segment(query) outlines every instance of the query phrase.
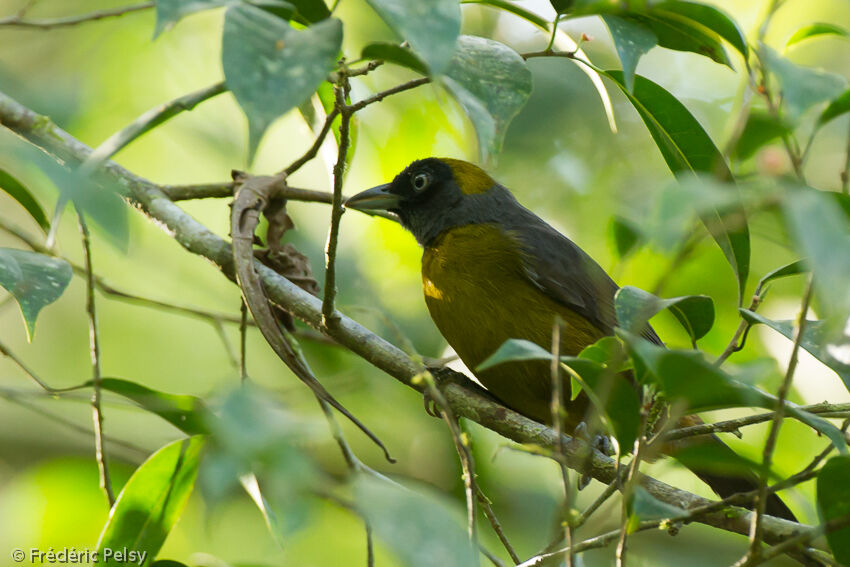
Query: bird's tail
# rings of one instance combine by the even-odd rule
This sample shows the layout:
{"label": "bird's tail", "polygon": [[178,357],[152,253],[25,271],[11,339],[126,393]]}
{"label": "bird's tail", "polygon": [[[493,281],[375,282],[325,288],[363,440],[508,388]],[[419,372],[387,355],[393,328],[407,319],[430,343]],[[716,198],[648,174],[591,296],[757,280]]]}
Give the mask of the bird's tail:
{"label": "bird's tail", "polygon": [[[723,499],[737,493],[753,491],[758,487],[758,477],[752,467],[714,434],[686,438],[670,443],[664,448],[664,452],[678,460],[695,474]],[[796,517],[775,493],[770,493],[766,503],[766,514],[793,521],[797,521]],[[695,416],[688,416],[681,419],[679,425],[684,426],[699,424],[703,421]]]}

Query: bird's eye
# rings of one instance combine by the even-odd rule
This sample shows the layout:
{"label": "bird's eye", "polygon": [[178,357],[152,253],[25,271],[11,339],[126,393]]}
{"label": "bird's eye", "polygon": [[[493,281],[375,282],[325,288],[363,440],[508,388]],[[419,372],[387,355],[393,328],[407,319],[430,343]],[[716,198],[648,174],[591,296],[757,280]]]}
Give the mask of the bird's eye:
{"label": "bird's eye", "polygon": [[421,191],[425,189],[428,185],[430,181],[429,175],[425,173],[418,173],[413,177],[412,182],[413,186],[417,191]]}

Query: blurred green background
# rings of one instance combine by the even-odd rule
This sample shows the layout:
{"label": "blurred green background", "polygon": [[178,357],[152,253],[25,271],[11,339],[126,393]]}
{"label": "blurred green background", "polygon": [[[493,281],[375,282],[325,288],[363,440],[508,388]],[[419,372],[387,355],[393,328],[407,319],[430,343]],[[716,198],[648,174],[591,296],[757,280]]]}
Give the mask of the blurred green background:
{"label": "blurred green background", "polygon": [[[532,60],[533,97],[509,128],[503,153],[490,172],[528,206],[586,249],[621,283],[652,289],[668,270],[674,253],[648,246],[620,263],[613,252],[609,223],[614,214],[651,227],[671,175],[635,111],[610,84],[619,133],[611,133],[598,96],[586,76],[568,60]],[[151,107],[221,80],[220,43],[223,9],[198,13],[152,41],[154,12],[149,10],[115,19],[45,32],[0,27],[0,90],[47,116],[92,147]],[[0,565],[12,548],[93,548],[108,511],[97,477],[88,394],[48,397],[9,360],[0,357]],[[364,436],[344,422],[348,438],[363,461],[387,474],[424,483],[451,496],[461,517],[463,498],[459,466],[446,426],[424,413],[420,396],[343,349],[304,341],[307,357],[325,386],[383,439],[399,463],[390,466]],[[214,401],[239,384],[239,373],[227,349],[238,349],[238,327],[224,324],[225,343],[209,321],[125,303],[99,295],[103,375],[128,379],[168,392],[193,394]],[[365,539],[360,519],[330,503],[319,505],[281,551],[248,496],[238,495],[210,509],[196,493],[160,555],[193,564],[344,565],[365,563]],[[423,356],[444,356],[446,345],[429,318],[420,292],[419,250],[413,238],[393,223],[350,212],[343,217],[338,276],[340,309],[396,344],[405,336]],[[344,191],[349,194],[388,180],[413,159],[434,155],[476,160],[475,134],[460,108],[446,93],[428,85],[359,112],[359,137]],[[246,168],[246,121],[232,96],[225,93],[149,133],[117,156],[118,163],[155,182],[173,184],[227,181],[232,168]],[[130,211],[130,251],[122,254],[95,231],[94,270],[119,289],[172,303],[238,315],[238,290],[206,261],[190,254],[140,214]],[[502,438],[471,423],[480,481],[521,556],[530,556],[550,541],[561,488],[556,466],[550,461],[507,450]],[[84,280],[76,277],[60,300],[43,311],[31,344],[14,300],[0,304],[0,340],[52,387],[74,386],[90,378]],[[653,49],[637,69],[682,99],[720,147],[728,138],[740,96],[743,75],[693,54]],[[714,298],[719,319],[700,347],[717,355],[737,327],[735,278],[715,243],[705,238],[690,259],[671,274],[661,295],[708,294]],[[693,525],[673,539],[663,533],[644,533],[629,540],[632,565],[714,565],[731,563],[746,550],[746,539]],[[182,434],[164,422],[106,394],[105,427],[116,489],[149,453]],[[248,373],[289,407],[319,421],[315,400],[275,356],[255,330],[248,331]],[[302,154],[313,138],[297,112],[279,119],[265,136],[251,172],[272,173]],[[463,6],[464,32],[492,37],[522,51],[541,49],[547,40],[522,20],[477,6]],[[809,21],[850,22],[850,5],[846,1],[791,1],[775,15],[766,43],[780,47],[795,29]],[[845,153],[847,125],[845,119],[834,121],[816,138],[806,172],[812,186],[836,190]],[[758,368],[760,385],[775,389],[790,351],[789,341],[759,327],[733,363]],[[330,210],[324,205],[292,202],[288,209],[298,229],[286,237],[310,257],[317,279],[322,282],[323,250]],[[772,213],[752,218],[753,262],[750,289],[761,274],[795,259]],[[345,23],[345,52],[356,58],[365,42],[394,37],[363,0],[343,0],[337,13]],[[803,403],[850,401],[838,378],[804,353],[792,400]],[[850,76],[850,43],[837,37],[802,43],[787,54],[793,61]],[[0,131],[0,164],[31,188],[47,211],[53,208],[58,192],[41,172],[13,156],[22,143],[4,129]],[[775,459],[779,473],[797,472],[824,445],[796,422],[785,422]],[[608,33],[597,18],[581,18],[561,26],[577,38],[582,32],[592,37],[582,48],[603,69],[619,66]],[[793,317],[803,281],[794,278],[778,282],[762,312],[773,319]],[[124,5],[122,1],[40,0],[30,12],[33,17],[61,16]],[[224,199],[183,202],[186,210],[221,236],[227,236],[229,210]],[[331,473],[342,474],[346,466],[321,421],[306,448]],[[661,480],[708,497],[711,491],[692,475],[666,459],[645,468]],[[327,190],[333,156],[320,156],[290,180],[296,186]],[[387,66],[354,84],[354,99],[410,78],[406,71]],[[749,33],[758,27],[766,2],[718,1]],[[742,166],[742,172],[780,173],[790,168],[778,147],[768,147]],[[61,254],[83,263],[75,217],[66,210],[58,241]],[[758,458],[767,427],[748,427],[742,440],[725,433],[723,439],[747,457]],[[619,522],[619,500],[614,499],[581,530],[582,538],[614,528]],[[802,521],[816,522],[811,482],[785,495]],[[17,204],[0,192],[1,214],[34,235],[39,230]],[[654,323],[667,344],[686,347],[688,338],[673,320],[660,315]],[[586,565],[609,565],[612,548],[586,553]],[[520,3],[549,18],[553,14],[547,0]],[[15,13],[23,1],[0,0],[0,15]],[[596,481],[579,496],[587,505],[602,489]],[[379,544],[378,565],[394,565],[393,556]],[[21,243],[0,230],[0,246],[21,247]],[[735,417],[741,410],[707,414],[709,421]],[[494,551],[500,548],[485,526],[485,540]],[[744,63],[730,50],[739,72]]]}

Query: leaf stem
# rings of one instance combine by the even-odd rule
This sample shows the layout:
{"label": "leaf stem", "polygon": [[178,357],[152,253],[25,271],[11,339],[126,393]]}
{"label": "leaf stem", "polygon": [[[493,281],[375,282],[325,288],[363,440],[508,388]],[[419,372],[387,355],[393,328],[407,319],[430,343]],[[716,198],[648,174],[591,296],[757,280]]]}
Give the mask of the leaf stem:
{"label": "leaf stem", "polygon": [[0,19],[0,27],[11,27],[32,28],[46,30],[55,28],[72,26],[87,22],[122,16],[131,13],[149,9],[155,7],[155,2],[151,0],[146,2],[113,9],[92,12],[84,15],[38,20],[29,20],[25,18],[25,13],[32,4],[32,1],[16,14]]}

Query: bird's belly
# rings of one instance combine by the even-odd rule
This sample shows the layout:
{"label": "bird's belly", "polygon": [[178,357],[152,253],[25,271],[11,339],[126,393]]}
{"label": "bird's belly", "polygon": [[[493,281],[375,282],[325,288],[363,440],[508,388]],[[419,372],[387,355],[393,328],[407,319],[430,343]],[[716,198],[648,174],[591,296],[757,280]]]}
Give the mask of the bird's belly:
{"label": "bird's belly", "polygon": [[[529,340],[546,349],[551,349],[553,324],[559,315],[564,326],[560,346],[560,353],[574,355],[603,335],[583,318],[545,295],[526,277],[516,244],[498,228],[486,225],[474,225],[452,229],[426,250],[423,259],[423,288],[427,306],[437,327],[461,359],[485,387],[510,407],[539,421],[550,421],[551,380],[549,364],[545,361],[510,362],[482,371],[477,370],[478,365],[491,355],[507,340],[512,338]],[[570,417],[569,421],[580,421],[584,416],[577,406]]]}

